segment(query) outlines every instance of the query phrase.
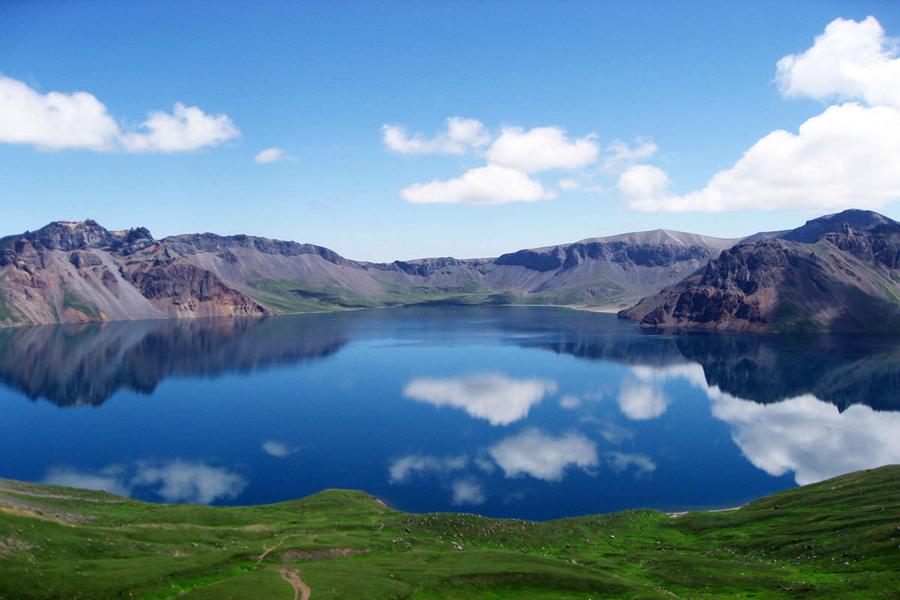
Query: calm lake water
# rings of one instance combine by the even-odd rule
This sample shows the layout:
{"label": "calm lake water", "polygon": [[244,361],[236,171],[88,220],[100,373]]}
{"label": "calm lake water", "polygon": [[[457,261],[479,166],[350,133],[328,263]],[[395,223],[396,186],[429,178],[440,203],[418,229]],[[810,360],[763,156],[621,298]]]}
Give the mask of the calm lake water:
{"label": "calm lake water", "polygon": [[443,308],[433,307],[245,320],[227,319],[115,323],[0,330],[0,477],[101,489],[152,501],[242,504],[282,501],[334,487],[363,489],[402,509],[413,511],[465,511],[497,516],[543,519],[640,507],[671,509],[732,506],[765,494],[859,469],[900,462],[900,339],[888,336],[820,336],[816,337],[677,335],[648,332],[610,316],[547,308]]}

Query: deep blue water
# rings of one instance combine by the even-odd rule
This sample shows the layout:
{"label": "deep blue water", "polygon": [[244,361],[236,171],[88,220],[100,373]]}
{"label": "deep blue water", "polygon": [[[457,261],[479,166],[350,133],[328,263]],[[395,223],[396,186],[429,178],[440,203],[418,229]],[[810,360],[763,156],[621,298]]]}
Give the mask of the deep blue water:
{"label": "deep blue water", "polygon": [[548,308],[432,307],[244,320],[227,319],[115,323],[0,330],[0,477],[104,489],[148,500],[240,504],[283,501],[332,487],[364,489],[407,511],[457,510],[499,516],[542,519],[639,507],[674,509],[733,506],[768,493],[855,470],[900,462],[900,340],[886,336],[761,336],[677,335],[643,331],[612,316]]}

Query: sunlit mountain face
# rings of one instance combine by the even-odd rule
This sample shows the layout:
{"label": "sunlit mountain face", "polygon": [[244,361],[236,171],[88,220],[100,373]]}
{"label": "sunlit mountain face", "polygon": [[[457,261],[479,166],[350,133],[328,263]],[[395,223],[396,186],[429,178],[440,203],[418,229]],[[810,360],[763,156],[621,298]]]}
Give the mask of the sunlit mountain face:
{"label": "sunlit mountain face", "polygon": [[645,506],[667,509],[732,506],[767,493],[852,471],[900,461],[900,339],[887,336],[736,336],[662,333],[644,330],[611,316],[549,308],[437,307],[258,319],[211,319],[33,327],[0,331],[0,402],[0,476],[101,489],[154,501],[241,504],[285,500],[331,487],[362,488],[405,510],[462,510],[497,516],[548,518]]}

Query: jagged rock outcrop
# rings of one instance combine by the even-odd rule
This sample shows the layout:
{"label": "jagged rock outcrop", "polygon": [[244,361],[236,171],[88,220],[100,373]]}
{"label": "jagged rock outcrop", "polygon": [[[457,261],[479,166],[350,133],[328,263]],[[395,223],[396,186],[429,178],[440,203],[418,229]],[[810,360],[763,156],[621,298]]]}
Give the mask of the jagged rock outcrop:
{"label": "jagged rock outcrop", "polygon": [[109,231],[92,220],[80,222],[55,222],[37,231],[0,239],[0,325],[209,316],[260,316],[270,313],[261,304],[225,283],[212,272],[192,263],[153,239],[146,227],[123,231]]}
{"label": "jagged rock outcrop", "polygon": [[622,317],[639,320],[642,325],[699,329],[770,331],[867,331],[900,330],[900,224],[876,213],[852,210],[810,221],[798,229],[734,246],[709,263],[701,272],[644,299],[635,306],[620,313]]}

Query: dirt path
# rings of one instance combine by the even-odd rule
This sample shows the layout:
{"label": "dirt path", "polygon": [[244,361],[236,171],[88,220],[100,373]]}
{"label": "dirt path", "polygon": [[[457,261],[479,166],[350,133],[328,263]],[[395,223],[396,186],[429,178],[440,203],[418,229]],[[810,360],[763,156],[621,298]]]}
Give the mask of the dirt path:
{"label": "dirt path", "polygon": [[266,557],[270,553],[277,548],[283,544],[287,537],[280,539],[279,542],[268,548],[263,544],[264,551],[257,557],[256,564],[259,565]]}
{"label": "dirt path", "polygon": [[294,588],[294,600],[309,600],[311,595],[311,589],[306,583],[302,581],[299,575],[299,571],[296,569],[281,568],[279,572],[282,578]]}

